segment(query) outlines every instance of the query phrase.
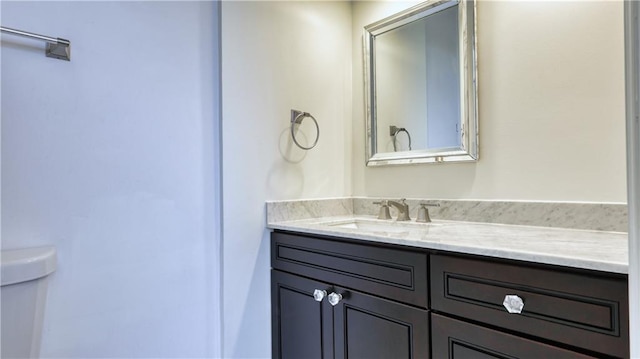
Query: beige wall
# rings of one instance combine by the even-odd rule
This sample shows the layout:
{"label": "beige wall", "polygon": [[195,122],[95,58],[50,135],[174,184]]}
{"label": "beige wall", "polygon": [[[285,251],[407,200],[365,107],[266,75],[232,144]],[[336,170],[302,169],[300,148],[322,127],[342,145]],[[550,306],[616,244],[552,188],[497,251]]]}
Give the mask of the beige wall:
{"label": "beige wall", "polygon": [[[223,175],[224,238],[223,251],[224,264],[223,305],[224,319],[223,358],[265,358],[271,355],[270,330],[269,239],[265,224],[265,201],[270,200],[345,196],[351,193],[351,85],[351,8],[348,2],[223,1],[222,7]],[[308,111],[318,120],[321,131],[318,146],[308,152],[298,149],[289,138],[290,109]],[[309,138],[315,136],[315,130],[306,118],[301,129]]]}
{"label": "beige wall", "polygon": [[[626,202],[625,172],[622,2],[482,2],[478,4],[481,158],[477,163],[366,168],[364,154],[364,113],[361,29],[367,24],[418,2],[332,2],[226,1],[222,5],[223,181],[224,232],[223,267],[224,357],[267,357],[271,354],[269,301],[263,295],[269,292],[269,242],[265,224],[264,201],[356,195],[402,197]],[[290,108],[311,112],[320,122],[321,136],[317,147],[307,153],[293,147],[288,134]]]}
{"label": "beige wall", "polygon": [[626,202],[624,86],[623,6],[621,1],[592,2],[480,1],[477,6],[480,144],[480,159],[477,163],[439,164],[370,168],[365,167],[363,78],[362,71],[362,28],[367,24],[417,2],[400,4],[396,2],[359,2],[353,2],[353,133],[353,194],[368,196],[569,201]]}

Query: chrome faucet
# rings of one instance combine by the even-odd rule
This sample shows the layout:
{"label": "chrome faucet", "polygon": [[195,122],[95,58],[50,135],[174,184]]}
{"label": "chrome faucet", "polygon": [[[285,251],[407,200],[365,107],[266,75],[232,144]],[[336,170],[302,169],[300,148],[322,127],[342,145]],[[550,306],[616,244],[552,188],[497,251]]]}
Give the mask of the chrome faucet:
{"label": "chrome faucet", "polygon": [[405,199],[404,198],[399,200],[399,202],[394,201],[390,200],[387,201],[388,205],[394,206],[398,211],[397,221],[408,221],[411,219],[409,215],[409,208],[408,204],[405,203]]}

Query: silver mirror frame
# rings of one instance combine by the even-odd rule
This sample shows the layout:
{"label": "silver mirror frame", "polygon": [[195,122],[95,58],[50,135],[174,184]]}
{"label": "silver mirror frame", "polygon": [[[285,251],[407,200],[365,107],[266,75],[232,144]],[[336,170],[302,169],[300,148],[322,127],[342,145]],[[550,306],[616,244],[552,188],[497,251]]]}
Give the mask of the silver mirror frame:
{"label": "silver mirror frame", "polygon": [[[366,166],[397,165],[427,163],[460,162],[476,161],[479,159],[478,144],[477,60],[476,27],[476,5],[474,0],[430,0],[371,24],[364,28],[363,45],[366,128]],[[458,4],[458,9],[461,82],[461,116],[460,120],[461,136],[461,147],[397,152],[377,153],[376,134],[376,123],[375,58],[371,55],[374,48],[375,36],[408,23]]]}

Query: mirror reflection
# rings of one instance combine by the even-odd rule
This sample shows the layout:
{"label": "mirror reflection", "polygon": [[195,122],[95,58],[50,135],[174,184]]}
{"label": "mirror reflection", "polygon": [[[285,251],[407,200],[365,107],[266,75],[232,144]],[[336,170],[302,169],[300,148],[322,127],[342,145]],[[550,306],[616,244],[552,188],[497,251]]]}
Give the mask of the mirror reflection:
{"label": "mirror reflection", "polygon": [[368,165],[376,165],[477,160],[477,124],[475,90],[475,47],[473,2],[461,1],[429,1],[365,27],[365,40],[367,105]]}

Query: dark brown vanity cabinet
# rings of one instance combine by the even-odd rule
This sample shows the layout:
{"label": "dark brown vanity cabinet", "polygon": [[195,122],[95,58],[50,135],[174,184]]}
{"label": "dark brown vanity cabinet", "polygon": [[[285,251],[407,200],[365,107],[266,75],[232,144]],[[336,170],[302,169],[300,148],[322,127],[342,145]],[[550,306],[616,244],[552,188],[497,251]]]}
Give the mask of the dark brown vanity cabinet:
{"label": "dark brown vanity cabinet", "polygon": [[[430,358],[429,323],[427,283],[427,254],[370,246],[276,232],[272,236],[272,320],[273,358]],[[420,306],[405,304],[418,302]]]}
{"label": "dark brown vanity cabinet", "polygon": [[[628,310],[628,296],[626,276],[509,261],[503,261],[438,254],[432,254],[430,258],[431,304],[432,311],[519,335],[524,338],[535,338],[536,342],[520,345],[529,348],[539,342],[541,353],[550,351],[544,343],[592,354],[596,357],[609,356],[623,358],[629,357]],[[485,334],[480,327],[473,329],[475,336],[470,335],[471,327],[463,323],[457,323],[433,316],[433,332],[442,334],[433,340],[434,357],[442,357],[445,349],[452,355],[455,346],[451,342],[463,340],[461,333],[469,334],[465,342],[474,343],[473,338],[478,338],[478,347],[504,354],[508,347],[511,357],[537,357],[531,349],[517,351],[517,346],[505,346],[505,339],[496,334]],[[505,302],[509,298],[522,303],[523,308],[512,308],[512,314],[505,309]],[[586,357],[581,354],[570,355],[565,353],[545,357]],[[448,332],[451,336],[445,336],[442,332]]]}
{"label": "dark brown vanity cabinet", "polygon": [[[502,260],[353,240],[277,231],[271,237],[273,358],[579,358],[628,358],[629,354],[627,276],[514,261]],[[513,313],[509,313],[503,304],[505,300]]]}
{"label": "dark brown vanity cabinet", "polygon": [[582,358],[598,358],[596,357],[561,348],[518,336],[437,314],[432,314],[432,348],[433,358],[468,359],[486,359],[527,358],[535,359],[548,358],[577,359]]}

